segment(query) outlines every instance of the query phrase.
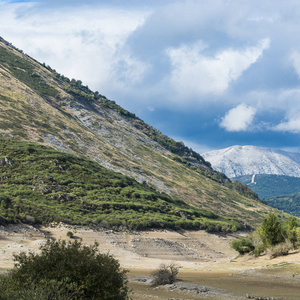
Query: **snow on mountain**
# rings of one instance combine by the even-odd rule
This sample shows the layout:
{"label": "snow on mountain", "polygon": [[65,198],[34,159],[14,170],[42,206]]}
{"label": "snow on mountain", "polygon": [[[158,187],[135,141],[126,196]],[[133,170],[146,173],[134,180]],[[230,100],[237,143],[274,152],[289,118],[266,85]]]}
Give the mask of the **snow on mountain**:
{"label": "snow on mountain", "polygon": [[261,174],[266,174],[285,175],[289,176],[300,177],[300,153],[293,153],[280,150],[261,148],[253,146],[233,146],[228,148],[209,152],[202,154],[205,159],[212,164],[213,168],[216,170],[226,174],[229,178],[246,175]]}

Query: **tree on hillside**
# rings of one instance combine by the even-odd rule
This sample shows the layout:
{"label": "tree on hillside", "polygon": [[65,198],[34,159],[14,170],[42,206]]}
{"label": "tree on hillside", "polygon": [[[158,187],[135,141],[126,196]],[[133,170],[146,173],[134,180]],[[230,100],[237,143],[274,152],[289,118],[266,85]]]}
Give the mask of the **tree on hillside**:
{"label": "tree on hillside", "polygon": [[261,232],[262,236],[266,243],[272,246],[284,241],[283,230],[282,226],[277,217],[274,213],[270,213],[264,220],[261,226]]}
{"label": "tree on hillside", "polygon": [[128,299],[128,292],[127,281],[125,275],[127,271],[120,268],[119,262],[110,255],[99,253],[97,242],[92,246],[86,246],[77,241],[73,242],[57,241],[48,240],[46,244],[40,247],[41,253],[37,254],[31,253],[27,254],[24,252],[14,256],[15,262],[15,266],[8,276],[3,276],[0,280],[0,286],[1,292],[0,299],[68,299],[112,299],[119,300]]}

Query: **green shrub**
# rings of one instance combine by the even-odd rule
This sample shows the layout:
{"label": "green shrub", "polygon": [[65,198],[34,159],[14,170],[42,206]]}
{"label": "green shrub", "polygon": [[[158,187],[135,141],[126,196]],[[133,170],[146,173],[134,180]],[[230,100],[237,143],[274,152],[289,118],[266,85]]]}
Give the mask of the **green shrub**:
{"label": "green shrub", "polygon": [[253,251],[253,253],[256,257],[262,254],[266,249],[265,245],[263,244],[258,244]]}
{"label": "green shrub", "polygon": [[0,285],[1,289],[0,300],[31,300],[50,299],[63,300],[84,299],[83,289],[74,283],[70,283],[68,279],[62,281],[52,280],[42,280],[38,283],[32,282],[26,287],[21,287],[20,285],[16,284],[12,274],[0,276]]}
{"label": "green shrub", "polygon": [[[125,275],[127,271],[121,269],[118,261],[108,254],[102,254],[98,252],[98,246],[96,243],[92,246],[84,246],[78,241],[66,243],[65,241],[52,241],[48,240],[46,244],[40,247],[41,253],[37,254],[23,252],[14,256],[15,262],[15,266],[8,276],[1,277],[0,284],[2,299],[121,299],[128,299],[128,289]],[[64,294],[69,293],[68,297],[57,296],[58,291]],[[34,291],[41,296],[36,297]]]}
{"label": "green shrub", "polygon": [[254,256],[258,256],[266,250],[270,253],[271,258],[283,255],[287,255],[290,250],[299,248],[300,239],[299,234],[298,223],[295,218],[286,219],[283,227],[275,214],[269,214],[263,221],[261,226],[259,227],[246,239],[245,238],[237,240],[232,241],[231,247],[237,251],[241,254],[247,253],[253,251]]}
{"label": "green shrub", "polygon": [[254,248],[255,248],[250,240],[245,238],[240,238],[242,239],[234,240],[231,243],[231,247],[235,250],[242,254],[248,253],[254,250]]}
{"label": "green shrub", "polygon": [[73,232],[69,231],[68,230],[67,235],[69,238],[73,238],[74,236]]}

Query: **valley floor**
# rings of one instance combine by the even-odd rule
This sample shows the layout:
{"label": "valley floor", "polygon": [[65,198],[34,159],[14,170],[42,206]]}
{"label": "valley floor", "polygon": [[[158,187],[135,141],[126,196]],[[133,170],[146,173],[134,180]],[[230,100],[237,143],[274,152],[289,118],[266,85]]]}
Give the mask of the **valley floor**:
{"label": "valley floor", "polygon": [[[4,271],[13,267],[13,254],[22,251],[38,251],[39,246],[49,238],[71,240],[67,235],[67,231],[72,231],[75,239],[81,239],[84,244],[92,244],[97,241],[101,250],[109,253],[119,260],[122,266],[130,271],[128,275],[129,285],[132,290],[130,297],[134,300],[151,299],[256,299],[282,299],[293,300],[300,299],[300,255],[297,251],[287,256],[272,259],[267,255],[256,258],[251,256],[237,257],[237,252],[230,248],[229,242],[237,236],[231,235],[224,236],[206,233],[205,231],[186,231],[182,232],[162,231],[151,231],[127,233],[108,231],[94,231],[87,228],[71,227],[60,224],[50,227],[43,227],[35,228],[31,226],[20,225],[0,226],[0,270]],[[179,276],[179,281],[174,284],[155,288],[150,285],[150,273],[162,264],[175,263],[180,267]]]}

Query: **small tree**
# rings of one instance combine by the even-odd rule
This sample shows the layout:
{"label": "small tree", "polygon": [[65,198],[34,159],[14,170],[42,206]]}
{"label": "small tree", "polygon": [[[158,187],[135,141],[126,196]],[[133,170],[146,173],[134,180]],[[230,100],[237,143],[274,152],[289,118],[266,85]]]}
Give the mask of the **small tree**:
{"label": "small tree", "polygon": [[[15,268],[10,272],[9,278],[13,284],[9,284],[6,289],[3,286],[3,282],[0,281],[0,289],[5,291],[7,296],[2,299],[22,299],[24,298],[8,296],[15,293],[25,294],[32,290],[38,293],[45,293],[45,286],[48,290],[47,295],[40,294],[41,297],[26,299],[117,299],[119,300],[128,299],[128,292],[127,281],[125,275],[127,271],[120,268],[119,262],[110,255],[99,253],[97,242],[92,246],[86,246],[77,241],[73,242],[57,241],[48,240],[46,244],[40,247],[41,253],[37,254],[31,253],[27,254],[24,252],[14,256],[15,262]],[[72,298],[55,296],[59,287],[63,291],[65,290],[76,296]]]}
{"label": "small tree", "polygon": [[73,232],[69,231],[68,230],[67,235],[69,238],[73,238],[74,236]]}
{"label": "small tree", "polygon": [[272,246],[284,241],[284,238],[282,230],[282,226],[277,217],[275,214],[272,213],[267,216],[267,218],[263,220],[263,222],[261,226],[261,233],[265,243]]}
{"label": "small tree", "polygon": [[163,264],[157,269],[153,272],[151,274],[154,280],[153,281],[153,286],[163,285],[167,284],[171,284],[175,282],[177,278],[177,275],[179,271],[179,267],[172,263],[173,264],[167,265]]}

